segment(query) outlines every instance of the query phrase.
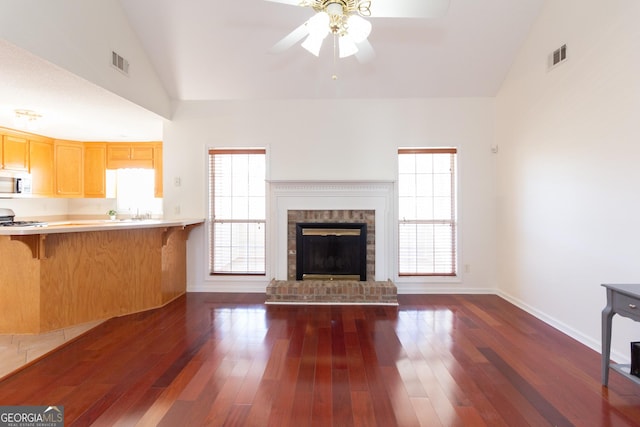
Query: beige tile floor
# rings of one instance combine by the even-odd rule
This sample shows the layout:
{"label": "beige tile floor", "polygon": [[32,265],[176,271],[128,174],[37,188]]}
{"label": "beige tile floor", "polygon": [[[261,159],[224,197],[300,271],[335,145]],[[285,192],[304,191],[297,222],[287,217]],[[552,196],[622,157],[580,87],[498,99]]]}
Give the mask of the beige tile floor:
{"label": "beige tile floor", "polygon": [[0,334],[0,379],[14,371],[60,346],[66,342],[73,339],[100,324],[102,320],[90,323],[79,325],[64,329],[41,334],[29,335],[8,335]]}

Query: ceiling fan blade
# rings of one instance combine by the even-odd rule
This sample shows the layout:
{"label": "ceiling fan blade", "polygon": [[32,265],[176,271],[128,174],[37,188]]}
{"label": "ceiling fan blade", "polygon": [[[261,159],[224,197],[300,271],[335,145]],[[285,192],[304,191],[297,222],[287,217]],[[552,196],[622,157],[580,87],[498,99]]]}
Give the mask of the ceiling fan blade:
{"label": "ceiling fan blade", "polygon": [[269,50],[270,53],[280,53],[290,48],[309,34],[307,22],[305,22],[295,29],[279,41],[273,46]]}
{"label": "ceiling fan blade", "polygon": [[370,10],[371,12],[371,17],[411,18],[436,18],[444,16],[449,8],[449,0],[371,0]]}
{"label": "ceiling fan blade", "polygon": [[372,46],[366,38],[365,40],[356,44],[358,49],[355,55],[357,59],[360,63],[366,63],[372,60],[375,56],[375,52]]}

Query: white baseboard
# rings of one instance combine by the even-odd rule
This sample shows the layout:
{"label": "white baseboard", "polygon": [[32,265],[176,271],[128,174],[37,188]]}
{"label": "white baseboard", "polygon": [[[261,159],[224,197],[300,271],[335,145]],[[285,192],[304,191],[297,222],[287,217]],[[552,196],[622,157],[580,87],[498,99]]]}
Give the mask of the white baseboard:
{"label": "white baseboard", "polygon": [[[553,317],[529,305],[507,293],[498,290],[498,295],[516,306],[553,327],[563,333],[601,354],[602,349],[600,339],[589,336],[575,329]],[[611,359],[619,362],[617,363],[629,363],[629,356],[616,351],[612,348],[611,353]]]}
{"label": "white baseboard", "polygon": [[431,285],[407,283],[400,283],[394,282],[397,288],[398,294],[417,294],[421,295],[428,294],[496,294],[496,290],[489,288],[463,288],[458,285],[460,284],[443,284]]}
{"label": "white baseboard", "polygon": [[187,285],[187,292],[201,292],[224,293],[266,293],[266,288],[270,280],[258,281],[227,280],[223,281],[209,281],[201,283],[198,285]]}

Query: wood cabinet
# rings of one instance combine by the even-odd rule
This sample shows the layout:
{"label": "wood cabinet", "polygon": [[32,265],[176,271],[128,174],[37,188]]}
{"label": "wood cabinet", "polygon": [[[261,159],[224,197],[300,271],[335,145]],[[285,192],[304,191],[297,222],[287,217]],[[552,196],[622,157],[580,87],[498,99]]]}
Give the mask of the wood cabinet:
{"label": "wood cabinet", "polygon": [[91,142],[84,144],[84,196],[88,198],[106,198],[106,158],[107,143]]}
{"label": "wood cabinet", "polygon": [[0,319],[0,334],[40,333],[155,308],[167,303],[186,292],[186,246],[189,232],[202,222],[175,222],[141,227],[134,225],[115,226],[105,225],[96,226],[93,231],[53,232],[49,229],[34,230],[34,234],[12,235],[7,230],[0,234],[0,275],[2,282],[0,289],[0,303],[4,302]]}
{"label": "wood cabinet", "polygon": [[111,143],[107,145],[107,169],[134,168],[146,168],[150,169],[154,168],[154,144],[147,143],[131,144],[125,144]]}
{"label": "wood cabinet", "polygon": [[54,145],[55,177],[55,195],[61,197],[83,197],[84,149],[83,143],[73,141],[55,140]]}
{"label": "wood cabinet", "polygon": [[32,177],[32,195],[53,197],[55,192],[54,185],[54,145],[52,140],[44,139],[42,140],[30,140],[29,148],[30,166],[30,173]]}
{"label": "wood cabinet", "polygon": [[161,142],[154,145],[154,159],[155,181],[154,196],[157,198],[163,198],[163,151]]}
{"label": "wood cabinet", "polygon": [[25,172],[29,170],[29,141],[27,138],[10,135],[2,135],[2,168],[5,169]]}
{"label": "wood cabinet", "polygon": [[163,197],[163,166],[162,141],[124,143],[90,142],[59,140],[7,128],[0,127],[0,168],[21,172],[29,172],[32,176],[32,194],[36,196],[57,197],[73,197],[106,198],[107,169],[136,168],[153,169],[155,173],[154,195],[158,198]]}
{"label": "wood cabinet", "polygon": [[42,136],[6,128],[0,128],[0,168],[22,172],[28,172],[32,178],[32,194],[36,196],[44,196],[51,197],[55,195],[54,184],[54,150],[53,139]]}

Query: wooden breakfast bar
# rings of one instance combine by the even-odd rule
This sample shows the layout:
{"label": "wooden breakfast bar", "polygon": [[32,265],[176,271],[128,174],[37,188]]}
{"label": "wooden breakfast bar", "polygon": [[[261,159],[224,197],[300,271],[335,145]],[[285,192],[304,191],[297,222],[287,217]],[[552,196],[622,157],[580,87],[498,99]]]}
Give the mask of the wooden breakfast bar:
{"label": "wooden breakfast bar", "polygon": [[186,292],[186,242],[191,229],[202,224],[203,220],[92,221],[88,220],[55,222],[43,227],[8,227],[0,230],[0,334],[42,333],[71,326],[160,307]]}

